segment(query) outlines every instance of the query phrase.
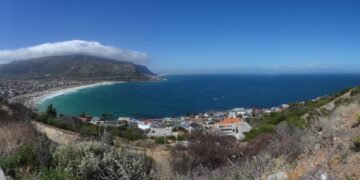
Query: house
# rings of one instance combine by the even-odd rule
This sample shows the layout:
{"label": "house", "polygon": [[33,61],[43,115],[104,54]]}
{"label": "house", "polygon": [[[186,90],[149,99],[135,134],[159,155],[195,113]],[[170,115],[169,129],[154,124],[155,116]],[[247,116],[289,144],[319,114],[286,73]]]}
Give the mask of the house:
{"label": "house", "polygon": [[152,122],[148,120],[144,120],[142,121],[138,121],[137,123],[137,127],[140,129],[145,130],[150,129],[152,123],[150,123]]}
{"label": "house", "polygon": [[190,122],[189,126],[189,130],[188,128],[189,132],[199,130],[203,130],[203,126],[202,125],[198,123],[194,123]]}
{"label": "house", "polygon": [[118,117],[118,119],[117,120],[121,122],[129,122],[130,121],[130,117]]}
{"label": "house", "polygon": [[100,118],[98,117],[92,117],[90,121],[88,122],[94,125],[99,125]]}
{"label": "house", "polygon": [[116,127],[125,126],[126,124],[127,123],[123,123],[118,121],[111,120],[107,121],[100,120],[98,124],[99,126],[110,127]]}
{"label": "house", "polygon": [[273,112],[273,110],[271,109],[264,109],[264,113],[269,114]]}
{"label": "house", "polygon": [[213,132],[219,132],[224,135],[227,136],[233,136],[237,139],[240,140],[245,138],[244,132],[247,132],[251,130],[251,126],[247,123],[245,121],[241,121],[240,118],[226,118],[222,121],[218,122],[213,125],[206,125],[208,126],[204,129],[207,129]]}
{"label": "house", "polygon": [[287,104],[283,104],[282,103],[281,108],[286,109],[287,109],[291,106]]}
{"label": "house", "polygon": [[243,108],[237,111],[236,110],[236,114],[239,116],[243,116],[246,115],[246,110]]}
{"label": "house", "polygon": [[146,135],[149,137],[160,137],[169,136],[173,135],[172,128],[168,127],[169,128],[150,128],[150,129]]}
{"label": "house", "polygon": [[229,113],[228,117],[231,118],[236,118],[237,116],[236,112],[232,111],[230,112]]}

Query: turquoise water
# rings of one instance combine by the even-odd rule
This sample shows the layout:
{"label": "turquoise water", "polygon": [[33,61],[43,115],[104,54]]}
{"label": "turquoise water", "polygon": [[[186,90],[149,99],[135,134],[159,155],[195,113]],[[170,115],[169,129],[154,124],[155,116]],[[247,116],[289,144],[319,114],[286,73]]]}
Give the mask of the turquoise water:
{"label": "turquoise water", "polygon": [[145,118],[173,116],[183,115],[187,113],[204,112],[210,110],[223,110],[238,107],[270,107],[292,102],[311,99],[320,96],[333,93],[345,88],[360,85],[360,74],[349,74],[347,75],[191,75],[165,76],[167,80],[156,82],[147,82],[125,83],[83,89],[73,93],[62,95],[43,101],[38,107],[39,111],[43,111],[47,105],[52,104],[56,107],[59,113],[71,115],[78,115],[83,112],[99,117],[102,113],[110,113],[116,116],[147,117]]}

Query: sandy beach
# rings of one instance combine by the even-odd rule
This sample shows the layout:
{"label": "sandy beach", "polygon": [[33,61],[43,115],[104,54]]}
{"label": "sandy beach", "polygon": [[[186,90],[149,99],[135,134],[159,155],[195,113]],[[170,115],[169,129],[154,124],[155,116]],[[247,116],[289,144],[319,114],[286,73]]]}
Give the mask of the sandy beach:
{"label": "sandy beach", "polygon": [[14,97],[14,98],[9,99],[10,102],[22,103],[23,104],[27,107],[32,109],[36,108],[37,105],[46,100],[49,99],[62,95],[76,92],[82,89],[98,87],[98,86],[102,86],[111,85],[119,83],[125,83],[122,81],[105,81],[103,82],[84,83],[74,84],[76,85],[65,86],[53,88],[43,91],[39,92],[35,92]]}

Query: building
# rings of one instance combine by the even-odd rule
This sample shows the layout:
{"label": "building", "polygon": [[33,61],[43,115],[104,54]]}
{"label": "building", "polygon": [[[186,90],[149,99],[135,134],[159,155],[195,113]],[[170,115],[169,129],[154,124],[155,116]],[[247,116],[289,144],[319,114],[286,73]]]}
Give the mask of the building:
{"label": "building", "polygon": [[137,127],[140,129],[145,130],[150,129],[152,123],[150,123],[152,122],[148,120],[144,120],[142,121],[138,121],[137,123]]}
{"label": "building", "polygon": [[168,127],[170,128],[150,128],[149,132],[146,135],[149,137],[160,137],[169,136],[173,135],[172,128]]}
{"label": "building", "polygon": [[246,122],[245,121],[241,121],[240,118],[226,118],[222,121],[218,122],[213,125],[208,125],[204,128],[208,131],[215,132],[220,132],[220,134],[227,136],[232,136],[239,140],[241,140],[245,138],[244,132],[247,132],[251,130],[251,126]]}
{"label": "building", "polygon": [[231,118],[236,118],[237,116],[236,112],[232,111],[230,112],[229,113],[228,117]]}

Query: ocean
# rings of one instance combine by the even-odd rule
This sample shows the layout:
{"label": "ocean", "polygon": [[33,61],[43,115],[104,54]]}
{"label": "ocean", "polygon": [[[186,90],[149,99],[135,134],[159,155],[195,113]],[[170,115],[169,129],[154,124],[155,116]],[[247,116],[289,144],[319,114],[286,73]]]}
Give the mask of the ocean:
{"label": "ocean", "polygon": [[44,111],[49,104],[53,104],[59,113],[70,115],[78,115],[83,112],[95,116],[99,116],[104,113],[108,113],[118,116],[128,116],[136,118],[149,118],[172,117],[192,113],[205,112],[211,110],[225,110],[237,107],[243,107],[266,108],[287,103],[309,100],[317,97],[334,93],[348,87],[352,87],[360,85],[360,74],[317,74],[287,75],[183,75],[163,76],[164,80],[156,82],[133,82],[91,87],[74,91],[70,93],[60,94],[47,99],[41,102],[37,107],[39,111]]}

